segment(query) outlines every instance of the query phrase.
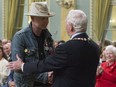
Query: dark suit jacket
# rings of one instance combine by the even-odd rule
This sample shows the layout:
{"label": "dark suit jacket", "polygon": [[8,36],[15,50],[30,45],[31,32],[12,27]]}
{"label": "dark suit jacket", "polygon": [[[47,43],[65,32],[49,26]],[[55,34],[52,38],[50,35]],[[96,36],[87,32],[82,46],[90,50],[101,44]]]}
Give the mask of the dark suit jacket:
{"label": "dark suit jacket", "polygon": [[64,44],[58,46],[55,51],[55,54],[47,57],[46,59],[41,61],[32,63],[28,63],[24,64],[24,71],[23,71],[25,75],[29,75],[29,74],[37,72],[39,73],[49,71],[54,71],[54,78],[52,87],[94,87],[95,81],[96,71],[99,59],[99,48],[96,43],[95,43],[91,40],[86,40],[88,41],[74,39],[75,38],[88,38],[87,34],[85,33],[78,35],[74,37],[73,40],[70,40]]}

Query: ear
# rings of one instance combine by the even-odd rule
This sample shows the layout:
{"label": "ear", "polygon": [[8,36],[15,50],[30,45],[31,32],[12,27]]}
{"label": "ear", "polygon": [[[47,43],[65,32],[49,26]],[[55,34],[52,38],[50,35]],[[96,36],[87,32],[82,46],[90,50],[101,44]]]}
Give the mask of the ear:
{"label": "ear", "polygon": [[71,23],[69,28],[71,32],[74,32],[75,31],[72,24]]}

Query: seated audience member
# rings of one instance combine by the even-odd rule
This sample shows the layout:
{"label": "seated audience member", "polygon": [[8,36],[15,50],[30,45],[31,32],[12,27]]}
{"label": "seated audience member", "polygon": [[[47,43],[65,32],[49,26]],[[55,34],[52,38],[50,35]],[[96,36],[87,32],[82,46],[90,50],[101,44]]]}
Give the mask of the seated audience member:
{"label": "seated audience member", "polygon": [[6,80],[10,72],[7,68],[6,66],[8,65],[8,61],[6,59],[5,60],[6,56],[4,52],[2,47],[0,47],[0,87],[4,85],[6,82]]}
{"label": "seated audience member", "polygon": [[3,49],[8,59],[8,61],[10,61],[11,51],[11,43],[6,43],[3,47]]}
{"label": "seated audience member", "polygon": [[6,44],[8,41],[7,39],[2,39],[2,46]]}
{"label": "seated audience member", "polygon": [[[14,75],[14,71],[11,71],[9,77],[8,75],[7,81],[5,85],[2,87],[15,87],[15,84],[13,76]],[[12,61],[10,57],[11,57],[11,42],[7,42],[9,43],[6,43],[3,47],[5,53],[9,62]]]}
{"label": "seated audience member", "polygon": [[114,45],[108,45],[110,46],[106,46],[105,50],[106,62],[104,62],[98,67],[96,75],[97,75],[96,82],[96,86],[94,87],[116,87],[116,47],[112,46]]}

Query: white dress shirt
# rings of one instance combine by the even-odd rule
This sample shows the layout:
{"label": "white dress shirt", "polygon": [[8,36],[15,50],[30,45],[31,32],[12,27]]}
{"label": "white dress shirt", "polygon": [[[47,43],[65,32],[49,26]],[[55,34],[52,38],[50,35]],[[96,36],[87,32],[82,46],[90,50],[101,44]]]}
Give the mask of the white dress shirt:
{"label": "white dress shirt", "polygon": [[78,32],[80,33],[76,33],[71,36],[71,40],[76,36],[85,32]]}

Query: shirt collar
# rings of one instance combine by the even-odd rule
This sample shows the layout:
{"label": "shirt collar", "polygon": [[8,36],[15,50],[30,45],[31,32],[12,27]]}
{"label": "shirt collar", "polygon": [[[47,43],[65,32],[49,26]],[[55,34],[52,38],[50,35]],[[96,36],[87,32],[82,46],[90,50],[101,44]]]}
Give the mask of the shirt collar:
{"label": "shirt collar", "polygon": [[76,33],[71,36],[71,40],[76,36],[85,32],[78,32],[80,33]]}

